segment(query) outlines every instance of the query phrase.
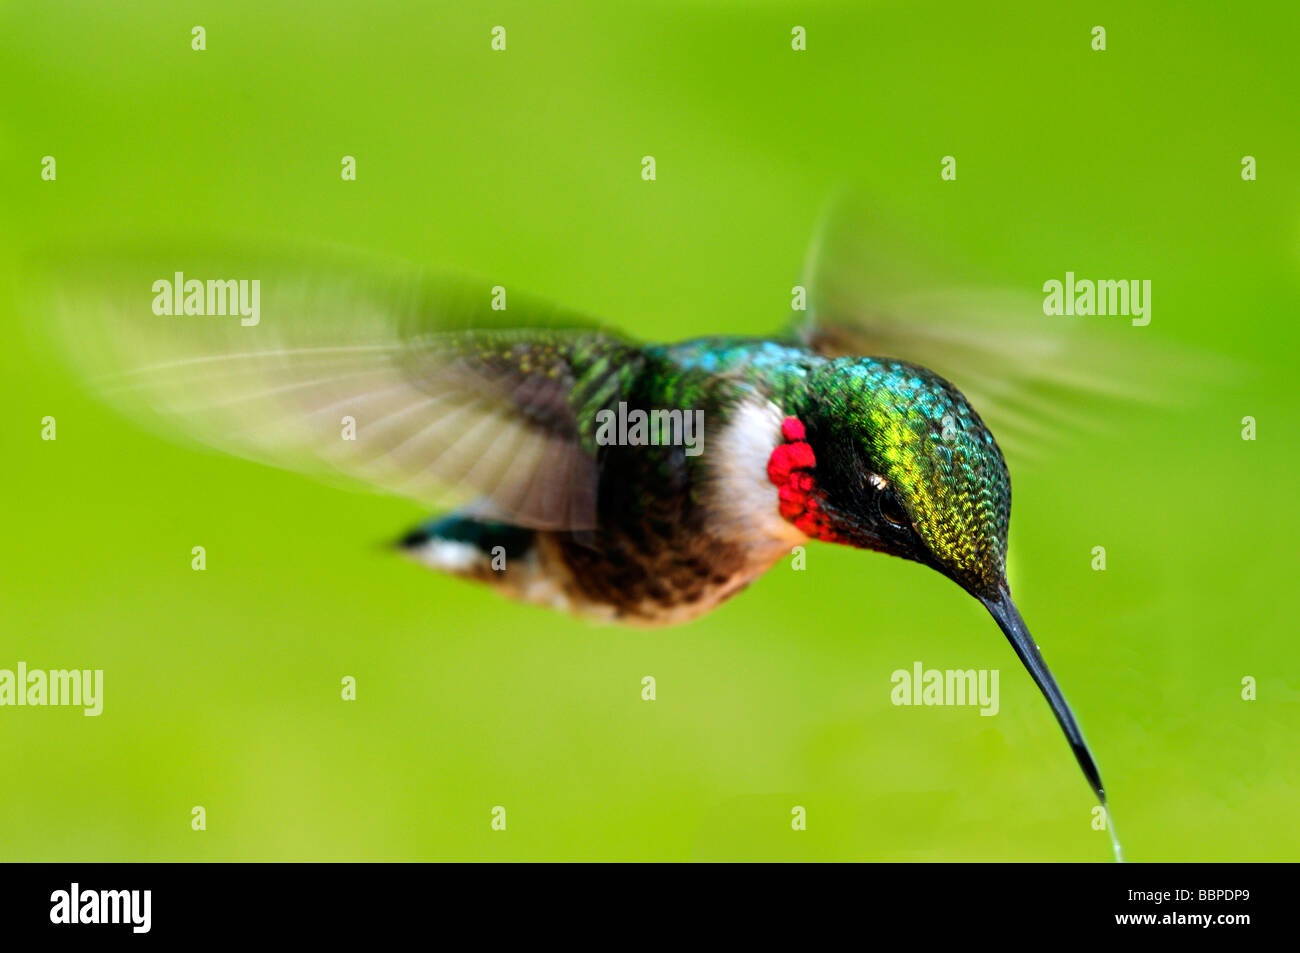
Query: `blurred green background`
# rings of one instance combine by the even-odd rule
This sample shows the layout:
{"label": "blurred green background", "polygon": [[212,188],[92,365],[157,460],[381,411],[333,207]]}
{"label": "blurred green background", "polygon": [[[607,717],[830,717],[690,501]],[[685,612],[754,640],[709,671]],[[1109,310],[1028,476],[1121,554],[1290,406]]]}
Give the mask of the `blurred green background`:
{"label": "blurred green background", "polygon": [[[1211,373],[1162,388],[1169,406],[1111,414],[1109,431],[1013,473],[1012,580],[1023,611],[1094,744],[1130,860],[1295,859],[1300,852],[1296,744],[1300,689],[1293,621],[1298,526],[1295,369],[1300,140],[1294,4],[1180,4],[1142,11],[1117,2],[953,8],[898,4],[675,3],[292,4],[261,2],[0,5],[0,192],[4,541],[0,554],[0,666],[104,668],[106,710],[0,708],[0,857],[7,860],[558,859],[1109,860],[1106,834],[1091,830],[1091,797],[1047,707],[985,612],[949,582],[914,564],[814,543],[803,574],[782,564],[740,597],[692,625],[652,631],[595,626],[505,600],[397,559],[378,546],[426,514],[403,500],[341,492],[282,471],[166,443],[99,403],[66,364],[44,316],[24,306],[23,255],[52,241],[217,238],[234,243],[324,241],[487,277],[599,316],[648,338],[765,332],[782,324],[817,213],[837,185],[865,185],[942,260],[1032,293],[1062,274],[1153,279],[1152,325],[1130,332],[1211,354]],[[930,668],[1000,668],[1002,710],[891,707],[889,674],[918,660]],[[940,157],[957,156],[958,181],[940,182]],[[357,157],[358,181],[340,181],[341,156]],[[1241,156],[1258,158],[1258,182],[1241,181]],[[357,677],[358,701],[340,701],[341,676]],[[642,676],[658,678],[658,701],[640,701]],[[193,545],[207,546],[208,571],[190,571]],[[792,25],[807,27],[808,51],[791,52]],[[507,27],[508,51],[491,52],[489,30]],[[508,808],[508,831],[489,829],[492,806]],[[640,180],[642,155],[657,157],[658,181]],[[58,441],[39,439],[45,414],[58,418]],[[1241,440],[1242,416],[1258,418],[1258,441]],[[191,806],[207,808],[207,831],[190,830]],[[192,26],[207,28],[207,51],[190,50]],[[1092,26],[1107,28],[1107,51],[1090,50]],[[807,831],[790,828],[794,804],[808,808]],[[1090,570],[1095,545],[1107,547],[1108,571]],[[57,158],[57,181],[41,181],[43,155]],[[1258,701],[1240,699],[1246,675],[1258,679]]]}

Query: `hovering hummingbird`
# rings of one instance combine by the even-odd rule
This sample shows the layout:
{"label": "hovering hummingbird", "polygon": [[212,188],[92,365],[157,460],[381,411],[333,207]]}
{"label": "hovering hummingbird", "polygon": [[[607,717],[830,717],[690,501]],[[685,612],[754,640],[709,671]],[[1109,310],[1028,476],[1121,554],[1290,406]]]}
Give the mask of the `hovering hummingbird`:
{"label": "hovering hummingbird", "polygon": [[[913,314],[861,299],[843,272],[822,274],[823,247],[835,229],[824,225],[808,266],[814,304],[788,331],[772,338],[707,336],[676,343],[644,343],[584,319],[506,297],[504,288],[459,289],[441,281],[368,281],[358,270],[342,277],[261,280],[261,321],[254,327],[205,311],[208,284],[197,278],[173,317],[159,317],[148,308],[148,276],[169,278],[177,261],[121,288],[117,314],[95,339],[81,307],[70,307],[81,351],[117,370],[118,392],[147,394],[147,404],[207,441],[282,467],[348,476],[423,501],[441,503],[450,487],[465,505],[418,526],[399,540],[400,551],[434,569],[479,581],[510,597],[605,620],[660,626],[697,618],[740,592],[796,546],[815,540],[903,557],[947,576],[987,609],[1046,698],[1097,798],[1106,803],[1102,779],[1081,730],[1012,599],[1006,573],[1012,485],[1002,450],[978,409],[1002,408],[1034,381],[1053,387],[1088,385],[1057,332],[943,318],[952,300],[932,299]],[[187,258],[183,274],[229,281],[260,273],[256,268],[222,272]],[[1029,425],[1013,414],[1003,418],[1013,430]]]}

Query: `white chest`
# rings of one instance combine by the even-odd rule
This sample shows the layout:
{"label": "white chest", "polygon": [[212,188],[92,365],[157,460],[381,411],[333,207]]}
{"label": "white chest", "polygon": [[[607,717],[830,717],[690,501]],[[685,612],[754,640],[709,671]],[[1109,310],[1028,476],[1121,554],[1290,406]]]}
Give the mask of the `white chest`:
{"label": "white chest", "polygon": [[747,542],[753,552],[757,572],[761,572],[796,546],[805,544],[809,538],[779,513],[778,489],[768,478],[767,465],[773,451],[782,441],[781,426],[783,415],[778,407],[767,401],[755,401],[741,406],[720,435],[713,439],[708,464],[708,487],[706,492],[712,523],[720,535],[737,542]]}

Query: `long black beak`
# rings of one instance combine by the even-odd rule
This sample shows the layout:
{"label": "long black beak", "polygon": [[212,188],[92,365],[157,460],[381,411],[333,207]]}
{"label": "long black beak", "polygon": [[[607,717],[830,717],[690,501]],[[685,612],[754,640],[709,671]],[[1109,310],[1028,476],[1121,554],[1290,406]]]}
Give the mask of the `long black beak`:
{"label": "long black beak", "polygon": [[1106,796],[1098,769],[1071,709],[1041,655],[1007,589],[1003,587],[996,598],[978,597],[1000,626],[1020,659],[1049,703],[1069,742],[1080,767],[1101,804],[1106,805]]}

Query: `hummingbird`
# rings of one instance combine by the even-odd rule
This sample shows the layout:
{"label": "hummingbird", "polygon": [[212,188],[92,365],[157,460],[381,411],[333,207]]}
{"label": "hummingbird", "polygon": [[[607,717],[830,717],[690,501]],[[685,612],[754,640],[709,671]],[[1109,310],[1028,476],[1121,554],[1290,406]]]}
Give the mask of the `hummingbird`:
{"label": "hummingbird", "polygon": [[[135,283],[119,278],[111,312],[87,323],[84,303],[63,308],[76,349],[109,375],[107,390],[207,443],[277,466],[366,484],[444,509],[395,540],[396,551],[431,569],[481,583],[507,597],[604,621],[657,627],[697,619],[742,591],[794,548],[815,541],[900,557],[947,577],[986,609],[1049,704],[1094,795],[1106,805],[1103,781],[1077,720],[1015,605],[1006,575],[1012,484],[1004,451],[980,412],[1002,413],[1007,433],[1033,430],[1009,400],[1035,381],[1055,388],[1088,386],[1075,351],[1027,320],[1014,330],[972,319],[942,320],[947,306],[865,303],[855,283],[865,270],[824,268],[825,246],[836,230],[824,222],[804,270],[816,303],[771,337],[708,335],[677,342],[644,342],[606,325],[492,288],[417,276],[374,278],[347,266],[287,278],[259,263],[224,270],[194,257],[143,270]],[[148,278],[182,270],[223,282],[261,273],[261,319],[254,328],[213,313],[201,279],[169,318],[149,312]]]}

